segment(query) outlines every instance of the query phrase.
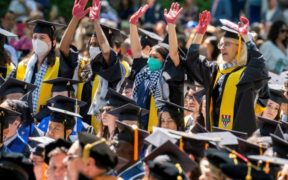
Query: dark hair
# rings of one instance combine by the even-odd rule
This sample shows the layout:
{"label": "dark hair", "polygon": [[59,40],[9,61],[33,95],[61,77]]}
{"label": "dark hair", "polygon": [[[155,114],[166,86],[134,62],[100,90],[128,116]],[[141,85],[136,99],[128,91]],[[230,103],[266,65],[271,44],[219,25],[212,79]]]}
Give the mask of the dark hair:
{"label": "dark hair", "polygon": [[6,41],[7,40],[5,36],[1,35],[0,36],[0,58],[1,56],[0,66],[6,66],[6,65],[11,63],[11,59],[4,47],[4,45]]}
{"label": "dark hair", "polygon": [[164,60],[165,60],[169,52],[170,51],[166,48],[159,45],[156,45],[151,48],[155,49],[155,51],[161,55]]}
{"label": "dark hair", "polygon": [[213,47],[213,51],[211,55],[212,60],[217,60],[217,58],[220,53],[220,51],[217,46],[218,44],[217,37],[213,36],[209,36],[211,37],[207,37],[207,39],[209,42]]}
{"label": "dark hair", "polygon": [[161,127],[161,118],[163,114],[163,112],[168,112],[170,115],[172,119],[175,123],[177,127],[178,132],[179,131],[182,131],[184,128],[184,112],[179,113],[181,114],[175,112],[174,114],[172,111],[163,110],[159,112],[158,121],[158,127]]}
{"label": "dark hair", "polygon": [[[280,21],[275,21],[272,25],[268,34],[268,39],[271,41],[276,45],[277,45],[276,42],[276,40],[280,32],[283,25],[285,25],[287,28],[287,24],[283,21],[279,20]],[[287,39],[286,39],[282,41],[282,42],[286,49],[287,45],[286,43]]]}

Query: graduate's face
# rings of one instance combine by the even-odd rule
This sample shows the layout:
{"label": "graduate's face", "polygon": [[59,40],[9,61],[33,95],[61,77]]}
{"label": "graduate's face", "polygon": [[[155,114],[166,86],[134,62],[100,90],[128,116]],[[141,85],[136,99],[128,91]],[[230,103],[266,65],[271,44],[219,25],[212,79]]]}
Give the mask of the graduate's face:
{"label": "graduate's face", "polygon": [[164,59],[161,55],[161,54],[157,52],[155,48],[152,48],[150,52],[149,57],[153,57],[153,58],[157,59],[162,62],[164,61]]}
{"label": "graduate's face", "polygon": [[[57,139],[65,137],[64,136],[64,125],[62,123],[50,121],[49,124],[47,134],[47,136],[53,139]],[[70,136],[71,130],[66,130],[66,138]]]}
{"label": "graduate's face", "polygon": [[269,99],[267,103],[267,106],[263,113],[262,117],[269,119],[270,119],[274,120],[276,117],[279,111],[280,107],[281,106],[277,103]]}
{"label": "graduate's face", "polygon": [[102,108],[101,113],[102,111],[101,115],[101,119],[104,126],[115,126],[115,123],[117,119],[117,117],[110,114],[108,112],[112,110],[113,107],[111,106],[106,106]]}
{"label": "graduate's face", "polygon": [[229,63],[236,59],[237,52],[238,48],[238,43],[237,43],[233,40],[226,38],[221,38],[220,43],[219,41],[218,47],[220,51],[223,58],[224,62]]}
{"label": "graduate's face", "polygon": [[5,98],[8,99],[14,100],[18,100],[22,97],[23,97],[24,94],[22,93],[13,93],[6,95]]}
{"label": "graduate's face", "polygon": [[174,130],[177,130],[177,125],[170,115],[169,112],[162,112],[160,119],[160,127],[163,128]]}
{"label": "graduate's face", "polygon": [[49,164],[47,172],[47,179],[50,180],[64,180],[66,175],[66,167],[63,161],[66,156],[66,154],[62,152],[61,152],[54,155],[50,158]]}
{"label": "graduate's face", "polygon": [[288,35],[288,27],[285,25],[283,25],[279,31],[278,36],[279,40],[282,41],[286,40]]}
{"label": "graduate's face", "polygon": [[187,108],[193,112],[199,112],[199,108],[200,106],[199,104],[193,95],[194,93],[193,89],[189,89],[189,90],[186,97],[185,98],[187,101]]}

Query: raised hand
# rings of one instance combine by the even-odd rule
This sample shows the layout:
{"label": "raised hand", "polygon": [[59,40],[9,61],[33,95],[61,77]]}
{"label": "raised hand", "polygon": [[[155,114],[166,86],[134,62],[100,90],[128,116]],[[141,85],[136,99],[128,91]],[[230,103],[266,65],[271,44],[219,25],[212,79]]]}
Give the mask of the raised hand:
{"label": "raised hand", "polygon": [[209,11],[206,10],[204,11],[201,13],[200,12],[198,26],[196,28],[196,32],[200,34],[205,34],[206,31],[211,19],[211,15]]}
{"label": "raised hand", "polygon": [[249,20],[246,18],[242,16],[240,18],[240,22],[238,24],[238,32],[239,32],[241,36],[245,36],[248,35],[249,29]]}
{"label": "raised hand", "polygon": [[175,4],[174,1],[171,5],[169,12],[167,14],[167,9],[164,10],[164,16],[167,22],[168,23],[175,24],[178,16],[182,11],[184,9],[179,5],[180,4],[176,2]]}
{"label": "raised hand", "polygon": [[149,7],[149,5],[147,4],[142,7],[140,7],[138,11],[137,11],[130,17],[130,21],[128,21],[132,24],[136,25],[140,17],[141,17],[145,14]]}
{"label": "raised hand", "polygon": [[89,0],[75,0],[74,3],[73,10],[72,8],[72,13],[73,17],[77,17],[76,18],[80,19],[84,16],[90,11],[90,7],[85,10],[84,10],[88,1]]}
{"label": "raised hand", "polygon": [[100,0],[93,0],[92,5],[92,7],[89,14],[89,18],[93,21],[98,20],[100,17],[101,8],[101,4]]}

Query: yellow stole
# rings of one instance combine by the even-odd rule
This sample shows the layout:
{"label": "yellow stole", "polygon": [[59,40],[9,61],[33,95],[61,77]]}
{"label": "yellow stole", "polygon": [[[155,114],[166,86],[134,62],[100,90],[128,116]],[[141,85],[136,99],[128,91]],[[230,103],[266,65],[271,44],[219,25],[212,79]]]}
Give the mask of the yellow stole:
{"label": "yellow stole", "polygon": [[8,64],[10,65],[6,65],[7,69],[6,76],[5,77],[9,76],[11,73],[15,68],[14,64],[12,63]]}
{"label": "yellow stole", "polygon": [[157,110],[154,97],[152,96],[151,95],[150,104],[149,114],[148,123],[148,129],[147,127],[148,132],[152,132],[153,128],[153,126],[157,126],[158,124],[158,117]]}
{"label": "yellow stole", "polygon": [[[36,113],[39,112],[40,108],[41,105],[45,105],[47,101],[51,96],[52,86],[53,86],[52,84],[42,83],[40,87],[40,92],[37,106]],[[58,76],[59,71],[60,63],[59,57],[56,57],[56,60],[54,65],[53,66],[49,66],[44,77],[42,81],[44,81],[57,78]],[[26,65],[23,61],[18,64],[16,74],[16,79],[22,80],[23,81],[25,77],[26,67]]]}
{"label": "yellow stole", "polygon": [[[237,89],[236,85],[237,85],[240,79],[243,72],[246,68],[247,67],[243,67],[237,70],[238,71],[233,72],[231,72],[237,68],[230,68],[226,70],[220,71],[217,72],[216,81],[215,79],[214,85],[214,89],[216,85],[221,74],[225,74],[230,73],[224,87],[224,89],[221,101],[219,119],[218,123],[218,127],[223,128],[221,129],[231,130],[233,129],[234,113],[234,108],[236,96]],[[213,124],[213,119],[212,108],[210,108],[210,123]]]}

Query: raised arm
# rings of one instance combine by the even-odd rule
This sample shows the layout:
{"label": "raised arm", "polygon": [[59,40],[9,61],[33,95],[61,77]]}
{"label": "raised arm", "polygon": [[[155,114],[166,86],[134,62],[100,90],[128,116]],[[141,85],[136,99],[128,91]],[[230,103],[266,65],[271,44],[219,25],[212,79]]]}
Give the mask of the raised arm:
{"label": "raised arm", "polygon": [[140,58],[142,55],[142,47],[140,41],[139,35],[138,32],[137,23],[140,17],[142,17],[145,13],[149,7],[149,6],[147,3],[146,5],[142,7],[141,6],[139,10],[132,15],[129,22],[130,22],[130,35],[131,47],[133,58]]}
{"label": "raised arm", "polygon": [[90,20],[94,22],[94,27],[99,45],[106,64],[110,64],[109,63],[110,52],[111,48],[107,39],[100,25],[99,19],[100,17],[101,8],[101,4],[100,0],[93,0],[92,4],[92,8],[91,8],[89,16]]}
{"label": "raised arm", "polygon": [[198,26],[196,28],[196,33],[192,42],[192,44],[201,44],[204,36],[206,32],[206,31],[211,19],[211,15],[210,12],[205,10],[201,14],[200,12]]}
{"label": "raised arm", "polygon": [[90,8],[88,8],[85,10],[84,10],[88,1],[89,0],[75,0],[72,12],[73,17],[72,18],[66,30],[65,31],[60,43],[60,50],[66,58],[69,54],[69,49],[71,44],[73,40],[74,34],[76,30],[78,24],[81,18],[87,14],[90,10]]}
{"label": "raised arm", "polygon": [[164,16],[168,24],[168,28],[169,40],[168,38],[169,44],[169,55],[173,62],[175,66],[178,66],[180,62],[178,51],[178,43],[175,26],[176,20],[179,15],[182,11],[183,10],[178,3],[172,3],[172,4],[168,13],[167,14],[167,9],[164,10]]}

